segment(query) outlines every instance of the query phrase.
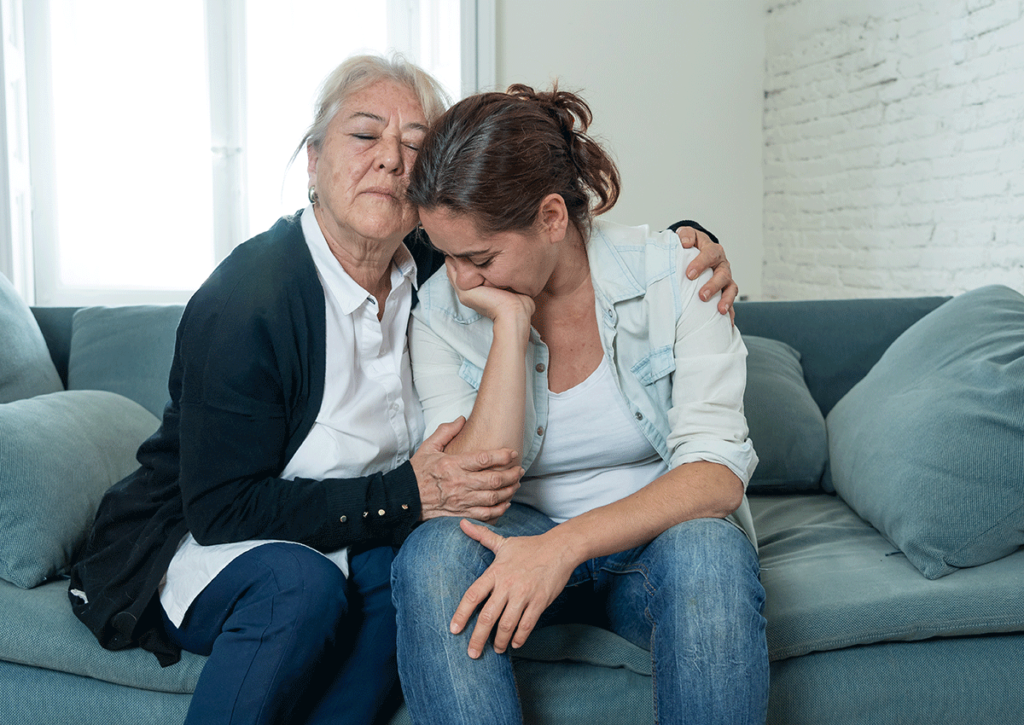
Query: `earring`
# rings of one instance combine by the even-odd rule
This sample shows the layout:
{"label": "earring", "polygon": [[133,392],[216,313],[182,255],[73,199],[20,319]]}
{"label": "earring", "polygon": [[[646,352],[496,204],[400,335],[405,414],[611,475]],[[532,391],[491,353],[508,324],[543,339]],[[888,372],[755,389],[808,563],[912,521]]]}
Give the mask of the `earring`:
{"label": "earring", "polygon": [[311,186],[308,189],[308,198],[310,203],[314,205],[318,204],[318,195],[316,191],[315,187]]}

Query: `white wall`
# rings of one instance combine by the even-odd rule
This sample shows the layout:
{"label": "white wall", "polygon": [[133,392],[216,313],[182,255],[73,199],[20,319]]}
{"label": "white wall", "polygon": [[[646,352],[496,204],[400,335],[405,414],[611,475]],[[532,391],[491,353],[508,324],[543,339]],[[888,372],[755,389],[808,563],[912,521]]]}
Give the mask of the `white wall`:
{"label": "white wall", "polygon": [[762,128],[765,6],[761,0],[496,0],[496,79],[501,90],[514,81],[547,88],[556,77],[562,89],[580,91],[595,113],[591,130],[615,156],[623,179],[623,193],[617,206],[606,216],[613,221],[662,228],[681,218],[694,218],[716,233],[725,246],[742,293],[756,299],[761,293],[762,243]]}
{"label": "white wall", "polygon": [[1002,283],[1024,292],[1024,0],[768,0],[765,116],[764,297],[771,299],[953,295],[985,284]]}

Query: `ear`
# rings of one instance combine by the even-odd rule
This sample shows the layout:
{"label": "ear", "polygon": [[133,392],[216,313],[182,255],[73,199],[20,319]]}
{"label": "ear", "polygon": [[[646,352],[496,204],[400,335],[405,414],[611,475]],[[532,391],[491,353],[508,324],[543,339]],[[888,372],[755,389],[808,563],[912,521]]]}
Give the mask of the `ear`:
{"label": "ear", "polygon": [[308,178],[311,183],[315,185],[316,177],[316,170],[319,154],[315,149],[312,143],[307,143],[307,150],[308,164],[307,166]]}
{"label": "ear", "polygon": [[551,242],[560,242],[565,237],[569,222],[569,216],[565,202],[561,195],[553,193],[544,197],[539,205],[538,220],[541,231],[547,236]]}

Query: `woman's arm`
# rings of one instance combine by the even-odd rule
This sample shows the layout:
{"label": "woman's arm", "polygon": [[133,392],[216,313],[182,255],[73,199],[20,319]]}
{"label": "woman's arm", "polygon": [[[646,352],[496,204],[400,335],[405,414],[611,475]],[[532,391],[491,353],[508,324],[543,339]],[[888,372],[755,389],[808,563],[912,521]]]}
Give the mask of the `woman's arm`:
{"label": "woman's arm", "polygon": [[467,416],[468,422],[447,447],[448,452],[462,452],[480,449],[505,448],[520,450],[524,444],[524,421],[527,390],[526,356],[530,333],[530,322],[534,309],[533,299],[505,290],[482,286],[467,290],[459,290],[450,274],[449,282],[463,304],[491,320],[493,335],[478,387],[474,387],[459,376],[464,359],[451,345],[420,319],[414,316],[410,342],[415,382],[423,406],[428,431],[438,421],[457,415]]}

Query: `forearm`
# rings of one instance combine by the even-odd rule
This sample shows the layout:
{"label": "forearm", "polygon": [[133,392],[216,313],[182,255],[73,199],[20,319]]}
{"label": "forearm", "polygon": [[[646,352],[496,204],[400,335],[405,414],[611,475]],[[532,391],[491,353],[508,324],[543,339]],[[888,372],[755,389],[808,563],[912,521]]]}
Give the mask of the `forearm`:
{"label": "forearm", "polygon": [[611,504],[594,509],[561,524],[545,534],[555,546],[563,548],[576,565],[590,559],[622,551],[648,543],[669,528],[684,521],[701,518],[723,518],[734,512],[742,503],[743,483],[726,467],[717,463],[695,462],[682,465],[667,472],[637,492]]}
{"label": "forearm", "polygon": [[482,376],[479,390],[471,412],[463,429],[446,447],[446,451],[454,453],[501,448],[522,451],[525,420],[526,373],[526,353],[530,327],[529,320],[513,316],[495,319],[493,339]]}

